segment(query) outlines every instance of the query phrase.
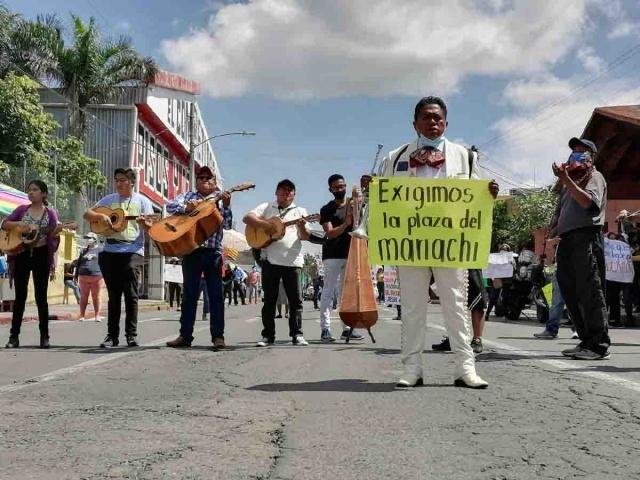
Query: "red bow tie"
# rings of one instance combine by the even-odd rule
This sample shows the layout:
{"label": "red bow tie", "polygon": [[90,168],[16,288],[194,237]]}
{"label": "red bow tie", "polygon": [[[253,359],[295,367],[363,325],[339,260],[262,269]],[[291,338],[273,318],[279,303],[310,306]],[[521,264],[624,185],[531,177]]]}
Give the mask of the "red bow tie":
{"label": "red bow tie", "polygon": [[410,154],[409,164],[411,168],[415,168],[426,165],[435,168],[440,168],[445,161],[444,153],[428,145],[417,150]]}

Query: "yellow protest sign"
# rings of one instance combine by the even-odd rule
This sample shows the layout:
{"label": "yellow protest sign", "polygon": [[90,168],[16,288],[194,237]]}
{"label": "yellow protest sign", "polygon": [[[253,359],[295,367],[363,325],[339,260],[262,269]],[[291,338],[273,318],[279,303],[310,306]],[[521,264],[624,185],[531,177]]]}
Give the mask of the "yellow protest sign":
{"label": "yellow protest sign", "polygon": [[371,182],[369,195],[370,207],[368,230],[370,260],[372,264],[472,268],[487,268],[492,226],[493,198],[488,189],[488,180],[426,179],[407,177],[378,177]]}

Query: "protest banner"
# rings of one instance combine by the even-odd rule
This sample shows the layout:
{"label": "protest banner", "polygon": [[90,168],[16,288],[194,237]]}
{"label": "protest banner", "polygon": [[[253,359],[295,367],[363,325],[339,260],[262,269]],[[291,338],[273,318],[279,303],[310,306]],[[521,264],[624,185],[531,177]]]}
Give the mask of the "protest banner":
{"label": "protest banner", "polygon": [[384,271],[385,304],[392,305],[400,305],[400,286],[398,273],[396,268],[387,266]]}
{"label": "protest banner", "polygon": [[489,255],[488,266],[483,272],[483,277],[486,278],[498,279],[505,278],[512,278],[514,271],[514,258],[512,252],[500,252],[498,253],[492,253]]}
{"label": "protest banner", "polygon": [[488,189],[488,181],[478,180],[436,179],[424,179],[412,177],[381,177],[374,179],[370,186],[370,208],[368,229],[370,260],[372,264],[472,268],[486,268],[488,261],[492,225],[493,199]]}
{"label": "protest banner", "polygon": [[170,264],[165,262],[164,267],[164,281],[178,283],[182,284],[183,280],[182,267],[179,265]]}
{"label": "protest banner", "polygon": [[632,283],[634,278],[634,268],[632,260],[632,252],[630,246],[624,242],[616,240],[611,240],[605,237],[604,242],[604,251],[606,270],[606,280],[624,283]]}

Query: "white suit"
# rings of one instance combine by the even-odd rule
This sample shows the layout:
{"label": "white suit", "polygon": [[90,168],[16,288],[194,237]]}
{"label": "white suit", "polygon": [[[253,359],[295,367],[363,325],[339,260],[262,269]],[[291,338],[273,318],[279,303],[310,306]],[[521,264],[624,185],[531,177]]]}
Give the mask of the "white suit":
{"label": "white suit", "polygon": [[[434,274],[444,315],[445,325],[452,349],[455,353],[456,369],[454,379],[469,374],[475,374],[475,359],[470,343],[470,316],[467,306],[467,286],[468,278],[466,269],[431,267],[418,267],[400,266],[398,270],[401,290],[402,322],[402,361],[405,373],[422,377],[422,354],[425,344],[426,323],[430,280]],[[468,151],[464,147],[446,140],[444,146],[446,178],[468,179],[473,178],[478,179],[477,161],[473,161],[470,173]],[[409,155],[417,149],[417,142],[413,141],[406,149],[404,145],[393,151],[384,160],[383,176],[399,176],[416,177],[416,169],[408,167]]]}

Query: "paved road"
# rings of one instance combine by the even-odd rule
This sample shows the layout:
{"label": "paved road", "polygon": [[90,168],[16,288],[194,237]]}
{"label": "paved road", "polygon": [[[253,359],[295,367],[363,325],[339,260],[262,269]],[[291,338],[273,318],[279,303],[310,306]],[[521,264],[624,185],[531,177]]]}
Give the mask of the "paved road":
{"label": "paved road", "polygon": [[[580,362],[563,359],[557,352],[574,344],[565,328],[557,341],[534,340],[529,336],[540,327],[534,324],[489,322],[486,334],[486,352],[478,357],[478,370],[491,384],[487,391],[475,391],[452,387],[453,356],[427,352],[427,386],[403,392],[392,389],[399,370],[399,322],[391,320],[394,311],[385,308],[375,331],[378,342],[320,344],[317,310],[305,313],[304,329],[312,345],[298,348],[286,343],[286,321],[279,321],[278,328],[283,336],[273,348],[254,348],[261,326],[256,307],[231,307],[227,312],[227,341],[233,347],[217,353],[209,348],[208,325],[197,321],[197,342],[190,350],[173,350],[160,346],[177,332],[176,313],[154,312],[142,314],[140,329],[144,346],[134,349],[120,348],[107,352],[95,348],[104,335],[105,324],[56,321],[51,330],[52,349],[0,350],[0,478],[39,479],[365,479],[640,479],[640,459],[636,451],[640,440],[640,330],[613,330],[613,358],[607,362]],[[428,344],[438,341],[442,333],[440,307],[434,306],[427,338]],[[25,324],[21,342],[26,346],[37,342],[37,324]],[[0,328],[3,344],[8,335],[8,326]]]}

